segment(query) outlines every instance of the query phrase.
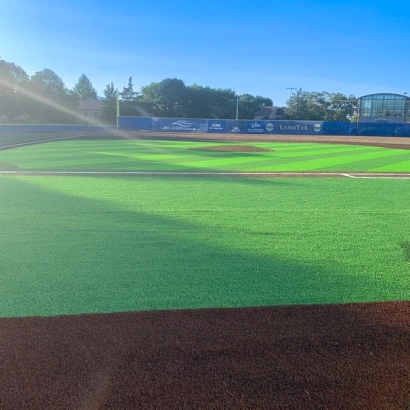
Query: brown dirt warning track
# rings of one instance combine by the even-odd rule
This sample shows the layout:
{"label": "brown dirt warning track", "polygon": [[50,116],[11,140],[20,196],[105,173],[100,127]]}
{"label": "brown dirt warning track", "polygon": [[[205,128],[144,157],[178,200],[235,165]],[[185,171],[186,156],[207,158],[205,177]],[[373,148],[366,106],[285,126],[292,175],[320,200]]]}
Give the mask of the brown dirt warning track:
{"label": "brown dirt warning track", "polygon": [[304,143],[308,142],[332,144],[366,145],[371,146],[376,146],[389,148],[410,149],[410,137],[382,137],[360,136],[338,136],[316,135],[289,135],[267,134],[234,134],[200,133],[185,133],[165,132],[157,133],[153,132],[107,131],[93,132],[83,133],[79,136],[75,136],[72,138],[83,139],[130,139],[153,140],[181,140],[209,142],[283,142]]}
{"label": "brown dirt warning track", "polygon": [[[136,312],[47,317],[0,318],[0,409],[261,409],[410,409],[410,301],[360,304],[264,307],[246,308]],[[384,144],[379,138],[360,142],[355,138],[350,143]],[[407,139],[400,138],[398,144],[409,150]],[[113,138],[108,135],[95,136],[91,138]],[[191,134],[182,138],[199,138]]]}

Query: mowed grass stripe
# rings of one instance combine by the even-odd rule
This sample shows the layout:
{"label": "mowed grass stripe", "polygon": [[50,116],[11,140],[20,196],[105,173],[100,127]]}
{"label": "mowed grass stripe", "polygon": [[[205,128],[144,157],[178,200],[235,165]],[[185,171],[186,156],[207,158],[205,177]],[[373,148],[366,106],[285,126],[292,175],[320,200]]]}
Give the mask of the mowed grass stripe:
{"label": "mowed grass stripe", "polygon": [[[316,170],[327,171],[361,171],[382,170],[388,165],[387,172],[395,171],[395,161],[400,164],[398,170],[403,171],[410,171],[405,169],[407,163],[410,159],[410,152],[404,150],[357,146],[314,144],[251,143],[229,144],[158,141],[107,141],[68,141],[38,145],[0,152],[0,163],[10,164],[24,170],[88,170],[92,169],[105,170],[186,171],[204,170],[217,171],[312,171]],[[256,147],[272,149],[272,152],[222,152],[202,149],[220,145],[252,145]]]}
{"label": "mowed grass stripe", "polygon": [[408,300],[410,296],[410,269],[399,243],[410,239],[409,181],[400,180],[377,180],[297,178],[277,179],[251,178],[105,177],[4,177],[0,178],[0,213],[2,257],[0,261],[0,316],[50,315],[101,312],[192,308]]}
{"label": "mowed grass stripe", "polygon": [[[385,156],[381,156],[377,158],[360,159],[355,162],[343,164],[335,165],[330,167],[326,167],[326,169],[331,171],[333,170],[349,172],[353,171],[376,172],[383,172],[382,168],[386,167],[386,172],[400,172],[400,165],[402,158],[407,159],[408,157],[407,153],[401,154],[396,152],[396,155]],[[405,166],[404,167],[403,171],[406,171]],[[410,167],[406,168],[410,170]]]}
{"label": "mowed grass stripe", "polygon": [[289,160],[275,166],[270,166],[262,168],[258,168],[257,170],[267,170],[267,168],[273,171],[283,170],[285,166],[287,170],[292,171],[330,170],[352,171],[371,171],[375,163],[382,164],[390,158],[405,157],[410,155],[399,150],[374,149],[367,152],[355,153],[351,152],[347,155],[343,154],[326,156],[318,155],[307,157],[305,157],[305,161],[298,161],[291,158]]}
{"label": "mowed grass stripe", "polygon": [[376,168],[372,169],[373,171],[388,172],[407,172],[410,168],[410,160],[405,160],[403,161],[391,163],[387,165],[379,166]]}

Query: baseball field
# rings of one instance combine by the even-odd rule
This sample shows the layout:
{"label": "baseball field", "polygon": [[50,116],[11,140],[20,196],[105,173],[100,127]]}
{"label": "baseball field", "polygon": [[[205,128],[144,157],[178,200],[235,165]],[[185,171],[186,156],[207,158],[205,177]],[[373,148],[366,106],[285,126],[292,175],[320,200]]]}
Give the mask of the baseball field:
{"label": "baseball field", "polygon": [[410,407],[410,138],[241,136],[96,133],[85,135],[4,135],[0,140],[0,276],[0,349],[1,355],[0,408],[101,409],[151,408],[200,409],[405,409]]}

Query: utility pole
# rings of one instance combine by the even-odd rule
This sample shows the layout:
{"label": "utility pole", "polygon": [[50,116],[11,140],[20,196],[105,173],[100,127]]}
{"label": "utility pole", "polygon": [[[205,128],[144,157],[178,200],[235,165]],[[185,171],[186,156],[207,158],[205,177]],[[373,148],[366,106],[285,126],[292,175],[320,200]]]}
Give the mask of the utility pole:
{"label": "utility pole", "polygon": [[292,96],[293,90],[294,90],[298,89],[294,87],[287,87],[286,89],[290,90],[290,98]]}

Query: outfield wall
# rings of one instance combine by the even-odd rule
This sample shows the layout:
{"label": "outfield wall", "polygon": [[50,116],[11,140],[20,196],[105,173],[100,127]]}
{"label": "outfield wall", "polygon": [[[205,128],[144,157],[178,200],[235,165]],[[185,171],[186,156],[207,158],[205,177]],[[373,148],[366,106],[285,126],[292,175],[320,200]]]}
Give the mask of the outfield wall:
{"label": "outfield wall", "polygon": [[50,124],[11,124],[5,124],[7,125],[0,124],[0,133],[18,133],[22,134],[27,133],[65,133],[63,132],[71,133],[97,131],[115,130],[118,128],[115,126],[103,126],[81,125],[72,125]]}
{"label": "outfield wall", "polygon": [[218,133],[259,134],[315,135],[352,135],[375,136],[410,136],[410,124],[405,123],[401,124],[389,123],[364,123],[336,122],[310,121],[293,121],[245,120],[194,119],[159,118],[155,117],[151,118],[141,117],[118,117],[118,130],[129,131],[181,132]]}
{"label": "outfield wall", "polygon": [[[118,129],[125,131],[185,132],[213,133],[256,134],[308,135],[348,135],[371,136],[397,136],[410,137],[410,123],[364,123],[336,122],[308,121],[233,120],[203,119],[186,119],[131,117],[118,117]],[[0,124],[0,133],[70,133],[117,130],[117,126],[70,125],[48,124],[14,124]]]}

